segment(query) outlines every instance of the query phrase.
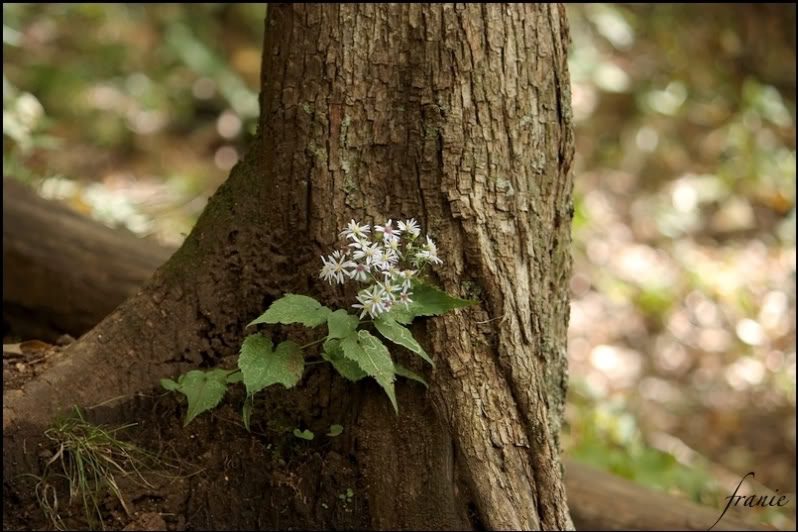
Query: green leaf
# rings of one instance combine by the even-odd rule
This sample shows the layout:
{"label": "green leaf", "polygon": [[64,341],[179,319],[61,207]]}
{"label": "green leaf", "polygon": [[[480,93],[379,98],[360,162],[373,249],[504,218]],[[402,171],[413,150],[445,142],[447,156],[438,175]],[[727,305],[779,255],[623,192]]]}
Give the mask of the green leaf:
{"label": "green leaf", "polygon": [[231,372],[230,370],[217,369],[207,372],[192,370],[180,377],[178,390],[188,398],[188,408],[184,422],[184,428],[198,415],[217,406],[226,392],[227,387],[226,378]]}
{"label": "green leaf", "polygon": [[265,371],[264,366],[269,355],[271,355],[273,346],[271,339],[261,334],[255,334],[247,337],[242,344],[237,365],[241,369],[241,373],[248,395],[264,387],[255,389],[263,379]]}
{"label": "green leaf", "polygon": [[267,311],[250,323],[248,327],[260,323],[275,324],[279,323],[284,324],[300,323],[308,327],[315,327],[325,322],[331,312],[329,308],[321,305],[318,301],[310,297],[301,295],[291,294],[286,294],[285,296],[273,302]]}
{"label": "green leaf", "polygon": [[420,282],[415,282],[413,288],[413,294],[411,297],[413,303],[409,305],[415,316],[422,316],[439,315],[455,309],[467,307],[476,304],[478,301],[470,300],[465,300],[452,296],[432,285]]}
{"label": "green leaf", "polygon": [[414,372],[399,364],[395,364],[395,374],[416,381],[422,384],[428,389],[428,383],[420,376]]}
{"label": "green leaf", "polygon": [[328,323],[329,333],[328,338],[333,339],[339,339],[347,337],[355,331],[359,323],[358,316],[352,315],[341,309],[331,313],[327,318]]}
{"label": "green leaf", "polygon": [[411,324],[415,316],[412,312],[412,305],[408,305],[409,308],[406,309],[403,305],[395,304],[391,310],[383,315],[392,319],[399,323],[406,325]]}
{"label": "green leaf", "polygon": [[272,384],[278,383],[288,388],[294,387],[301,378],[304,370],[304,359],[298,345],[291,341],[286,341],[279,344],[276,350],[272,352],[272,340],[260,334],[255,334],[247,337],[242,345],[238,363],[248,394],[253,394]]}
{"label": "green leaf", "polygon": [[439,315],[454,309],[467,307],[478,303],[473,300],[465,300],[452,296],[432,285],[416,280],[413,284],[412,293],[410,297],[412,301],[407,308],[401,305],[397,305],[387,314],[398,322],[404,324],[409,324],[416,316],[428,316]]}
{"label": "green leaf", "polygon": [[330,426],[330,429],[326,436],[332,437],[335,437],[339,435],[343,432],[343,426],[339,424],[334,424]]}
{"label": "green leaf", "polygon": [[344,356],[339,340],[335,339],[329,339],[323,345],[323,350],[322,357],[333,365],[340,375],[351,381],[355,382],[368,376],[357,363],[345,357]]}
{"label": "green leaf", "polygon": [[239,371],[236,371],[228,376],[226,380],[227,384],[236,384],[242,382],[243,378],[243,374]]}
{"label": "green leaf", "polygon": [[398,323],[392,318],[383,314],[378,317],[374,322],[377,329],[383,336],[397,344],[402,346],[417,354],[426,361],[434,366],[434,363],[421,346],[413,337],[410,331],[405,327]]}
{"label": "green leaf", "polygon": [[398,415],[398,407],[396,402],[394,386],[395,377],[394,372],[394,366],[388,350],[382,342],[367,331],[361,329],[356,335],[352,334],[340,342],[345,357],[356,362],[365,373],[374,378],[385,391],[389,397]]}
{"label": "green leaf", "polygon": [[179,391],[180,385],[176,382],[171,379],[164,378],[160,380],[161,387],[168,391]]}
{"label": "green leaf", "polygon": [[248,395],[243,405],[242,412],[242,416],[245,427],[248,432],[250,431],[250,421],[253,405],[253,399],[251,395]]}
{"label": "green leaf", "polygon": [[295,428],[293,432],[294,436],[298,438],[304,439],[309,441],[314,439],[314,433],[308,430],[307,429],[303,431],[299,431],[299,429]]}

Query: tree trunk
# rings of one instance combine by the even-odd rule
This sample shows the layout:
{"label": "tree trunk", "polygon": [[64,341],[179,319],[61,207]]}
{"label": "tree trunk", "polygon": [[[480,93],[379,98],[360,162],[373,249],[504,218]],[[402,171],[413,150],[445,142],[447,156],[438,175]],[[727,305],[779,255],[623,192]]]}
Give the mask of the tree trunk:
{"label": "tree trunk", "polygon": [[[365,488],[370,526],[377,528],[571,529],[560,465],[558,439],[567,380],[566,351],[573,144],[566,53],[568,35],[563,6],[545,5],[296,4],[270,6],[264,48],[261,126],[254,146],[215,195],[181,249],[132,297],[71,347],[68,358],[4,402],[4,482],[31,465],[22,444],[56,413],[72,403],[84,405],[150,388],[161,378],[237,353],[247,323],[284,292],[304,293],[343,308],[351,303],[318,281],[319,257],[333,245],[338,231],[351,218],[368,221],[415,217],[437,238],[445,265],[436,270],[441,287],[451,293],[480,300],[480,306],[418,324],[415,331],[437,362],[426,398],[411,386],[399,387],[400,416],[396,420],[384,398],[364,383],[351,450]],[[310,398],[328,415],[346,403],[317,395]]]}

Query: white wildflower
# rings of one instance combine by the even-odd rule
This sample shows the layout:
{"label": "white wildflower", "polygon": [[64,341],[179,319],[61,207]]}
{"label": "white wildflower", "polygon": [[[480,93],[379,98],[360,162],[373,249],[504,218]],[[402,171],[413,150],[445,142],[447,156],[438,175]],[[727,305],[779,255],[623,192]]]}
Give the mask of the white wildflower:
{"label": "white wildflower", "polygon": [[389,248],[384,248],[386,249],[381,250],[381,254],[379,262],[375,263],[376,267],[383,271],[389,269],[398,263],[400,259],[398,253]]}
{"label": "white wildflower", "polygon": [[[442,264],[436,244],[428,235],[424,241],[416,242],[421,233],[419,224],[413,218],[395,222],[389,218],[384,225],[362,225],[352,219],[341,235],[346,238],[348,247],[341,251],[336,251],[327,257],[322,257],[323,266],[319,277],[332,284],[345,282],[347,278],[364,283],[365,289],[360,291],[353,307],[361,310],[361,318],[369,314],[373,319],[401,303],[407,308],[413,302],[411,288],[418,273],[427,263]],[[368,237],[372,228],[375,235],[373,243]],[[403,235],[408,237],[402,245]]]}
{"label": "white wildflower", "polygon": [[368,239],[364,238],[360,238],[354,237],[354,241],[348,244],[348,246],[353,248],[357,250],[362,250],[363,248],[371,245],[371,243]]}
{"label": "white wildflower", "polygon": [[408,290],[411,288],[412,280],[413,276],[417,273],[417,270],[404,270],[398,273],[398,281],[402,282],[401,283],[402,290]]}
{"label": "white wildflower", "polygon": [[360,316],[361,320],[368,313],[372,318],[376,318],[380,314],[386,311],[384,305],[382,292],[375,286],[371,290],[367,289],[360,292],[357,297],[359,303],[351,305],[352,307],[362,309],[362,312]]}
{"label": "white wildflower", "polygon": [[[332,275],[340,285],[344,283],[344,275],[349,273],[344,269],[357,266],[354,262],[347,260],[347,255],[337,250],[329,257],[329,261],[325,264],[329,265]],[[327,280],[332,284],[331,279]]]}
{"label": "white wildflower", "polygon": [[391,218],[385,225],[374,225],[375,232],[383,233],[383,238],[386,242],[394,239],[398,240],[401,233],[400,229],[393,227]]}
{"label": "white wildflower", "polygon": [[401,255],[400,248],[399,249],[400,242],[399,238],[392,238],[384,242],[385,250],[386,254],[390,252],[391,253],[396,255],[396,262],[400,259]]}
{"label": "white wildflower", "polygon": [[409,303],[410,303],[414,302],[408,297],[413,294],[412,293],[407,291],[406,289],[400,293],[398,297],[398,301],[400,304],[404,304],[406,308],[409,308]]}
{"label": "white wildflower", "polygon": [[393,284],[391,280],[387,280],[381,283],[378,281],[377,285],[381,291],[387,294],[393,294],[393,292],[397,292],[402,289],[400,285]]}
{"label": "white wildflower", "polygon": [[347,272],[350,277],[351,278],[358,281],[367,281],[370,269],[368,264],[360,263],[352,263],[352,267],[353,269]]}
{"label": "white wildflower", "polygon": [[378,281],[377,285],[379,288],[379,294],[381,295],[381,299],[382,305],[386,312],[391,310],[392,307],[396,300],[396,295],[395,297],[394,292],[400,290],[400,287],[392,284],[389,280],[384,281],[386,282],[380,283]]}
{"label": "white wildflower", "polygon": [[383,257],[382,250],[379,245],[375,243],[370,245],[361,242],[360,248],[353,253],[353,259],[357,260],[365,258],[366,264],[371,265],[376,265],[383,261]]}
{"label": "white wildflower", "polygon": [[395,280],[401,275],[401,271],[399,270],[395,264],[389,264],[389,268],[383,269],[382,274],[387,278],[385,279]]}
{"label": "white wildflower", "polygon": [[365,239],[367,234],[371,230],[369,225],[361,225],[356,222],[353,218],[349,223],[346,229],[340,233],[340,236],[345,236],[346,238],[350,238],[354,240]]}
{"label": "white wildflower", "polygon": [[416,253],[416,259],[431,262],[435,264],[441,264],[444,262],[437,256],[437,247],[428,235],[426,238],[426,244],[422,248],[422,250]]}
{"label": "white wildflower", "polygon": [[413,217],[405,222],[399,221],[398,224],[400,230],[404,232],[408,233],[414,238],[418,237],[420,233],[420,229],[417,223]]}
{"label": "white wildflower", "polygon": [[336,278],[336,274],[334,270],[335,264],[332,262],[328,262],[322,255],[321,259],[323,262],[323,267],[320,273],[320,278],[332,284]]}

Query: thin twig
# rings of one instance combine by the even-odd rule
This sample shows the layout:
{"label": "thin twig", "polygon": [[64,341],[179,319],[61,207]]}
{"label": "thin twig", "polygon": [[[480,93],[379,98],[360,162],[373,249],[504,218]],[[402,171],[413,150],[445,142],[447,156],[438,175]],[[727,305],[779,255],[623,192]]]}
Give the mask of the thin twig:
{"label": "thin twig", "polygon": [[503,315],[483,321],[477,322],[474,323],[479,324],[486,324],[493,321],[498,320],[502,320],[502,321],[506,318],[506,314],[503,314]]}

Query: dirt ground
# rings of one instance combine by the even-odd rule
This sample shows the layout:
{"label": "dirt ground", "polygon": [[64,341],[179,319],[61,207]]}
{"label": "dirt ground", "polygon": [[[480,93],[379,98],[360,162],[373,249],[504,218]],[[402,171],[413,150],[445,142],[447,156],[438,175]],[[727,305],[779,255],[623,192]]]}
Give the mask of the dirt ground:
{"label": "dirt ground", "polygon": [[[181,426],[187,405],[178,396],[155,389],[150,395],[124,399],[116,404],[94,408],[85,412],[89,421],[102,424],[112,421],[137,424],[119,433],[119,438],[157,455],[159,463],[141,472],[149,487],[134,474],[126,478],[116,475],[128,512],[112,493],[107,491],[100,505],[105,530],[222,530],[261,529],[265,530],[364,529],[369,527],[355,462],[347,450],[351,445],[352,422],[344,423],[344,433],[334,438],[326,436],[328,426],[313,425],[312,415],[302,420],[301,395],[281,390],[256,402],[249,433],[243,426],[240,410],[244,397],[242,389],[228,394],[219,409],[199,416],[186,429]],[[55,527],[47,518],[35,498],[34,480],[22,477],[11,486],[4,485],[3,530],[51,530]],[[3,363],[5,390],[18,389],[28,380],[42,372],[60,356],[62,348],[41,343],[5,345]],[[88,530],[90,525],[80,502],[69,503],[68,486],[56,482],[60,515],[67,530]],[[308,428],[316,434],[311,442],[293,436],[293,428]],[[308,385],[330,382],[322,369],[308,376]],[[56,445],[49,449],[38,449],[41,468],[57,449]],[[280,418],[265,419],[264,411],[281,412]],[[348,386],[339,379],[333,386]],[[260,402],[270,403],[267,411]]]}

